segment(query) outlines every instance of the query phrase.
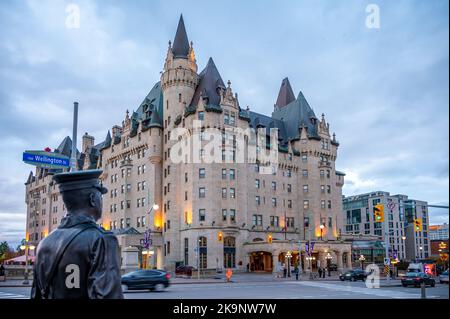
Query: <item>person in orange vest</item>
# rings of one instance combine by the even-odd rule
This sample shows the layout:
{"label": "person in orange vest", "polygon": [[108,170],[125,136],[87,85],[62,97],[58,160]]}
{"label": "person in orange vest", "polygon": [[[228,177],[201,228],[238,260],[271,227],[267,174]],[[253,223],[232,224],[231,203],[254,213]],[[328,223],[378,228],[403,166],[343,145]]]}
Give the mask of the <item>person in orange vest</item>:
{"label": "person in orange vest", "polygon": [[229,267],[226,272],[226,276],[227,282],[230,282],[231,280],[232,275],[232,271]]}

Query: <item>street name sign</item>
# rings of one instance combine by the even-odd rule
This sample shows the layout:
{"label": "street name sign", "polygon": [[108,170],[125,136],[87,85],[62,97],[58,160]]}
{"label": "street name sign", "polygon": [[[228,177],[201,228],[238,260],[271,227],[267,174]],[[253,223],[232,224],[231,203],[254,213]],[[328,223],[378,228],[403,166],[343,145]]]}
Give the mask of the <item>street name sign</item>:
{"label": "street name sign", "polygon": [[32,151],[28,150],[23,153],[23,161],[28,164],[50,169],[59,169],[68,168],[70,163],[69,157],[59,154],[50,152],[42,151]]}

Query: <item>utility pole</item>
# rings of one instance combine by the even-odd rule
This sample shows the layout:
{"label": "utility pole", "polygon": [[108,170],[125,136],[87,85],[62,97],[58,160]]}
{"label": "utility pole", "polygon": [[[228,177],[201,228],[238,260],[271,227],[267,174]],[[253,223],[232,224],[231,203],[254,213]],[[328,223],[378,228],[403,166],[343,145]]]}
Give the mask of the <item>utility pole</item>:
{"label": "utility pole", "polygon": [[77,136],[77,132],[78,112],[78,102],[74,102],[73,124],[72,145],[71,155],[70,162],[70,171],[72,172],[77,171],[77,161],[76,154]]}

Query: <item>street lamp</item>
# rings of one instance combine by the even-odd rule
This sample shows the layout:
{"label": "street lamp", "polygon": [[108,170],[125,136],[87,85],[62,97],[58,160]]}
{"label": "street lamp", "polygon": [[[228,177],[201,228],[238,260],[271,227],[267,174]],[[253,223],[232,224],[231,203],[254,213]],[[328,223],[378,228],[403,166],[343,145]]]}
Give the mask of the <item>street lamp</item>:
{"label": "street lamp", "polygon": [[402,238],[401,236],[402,240],[406,240],[406,236],[402,236]]}
{"label": "street lamp", "polygon": [[327,260],[328,276],[331,276],[330,268],[330,264],[332,259],[333,258],[329,252],[328,252],[325,258]]}
{"label": "street lamp", "polygon": [[153,211],[157,211],[159,209],[159,205],[155,203],[154,203],[149,211],[149,218],[144,236],[144,248],[145,248],[142,253],[143,254],[145,255],[146,267],[147,269],[148,267],[148,260],[153,254],[154,256],[154,251],[149,250],[150,242],[150,233],[151,231],[149,227],[150,221],[150,215]]}
{"label": "street lamp", "polygon": [[285,256],[287,260],[287,274],[289,278],[291,276],[290,269],[290,261],[292,257],[292,255],[290,251],[289,250],[286,254],[286,256]]}
{"label": "street lamp", "polygon": [[304,259],[308,260],[308,268],[310,272],[310,279],[313,279],[312,268],[312,261],[316,259],[315,258],[314,256],[308,256]]}
{"label": "street lamp", "polygon": [[26,242],[22,245],[20,247],[21,250],[25,250],[25,264],[24,279],[23,284],[29,284],[28,277],[29,274],[28,269],[28,262],[29,250],[34,250],[36,247],[31,243],[27,241],[24,241]]}
{"label": "street lamp", "polygon": [[326,227],[322,224],[319,226],[320,230],[320,239],[323,240],[323,229]]}
{"label": "street lamp", "polygon": [[361,254],[359,258],[359,262],[360,260],[362,271],[364,268],[364,264],[365,258],[363,254]]}

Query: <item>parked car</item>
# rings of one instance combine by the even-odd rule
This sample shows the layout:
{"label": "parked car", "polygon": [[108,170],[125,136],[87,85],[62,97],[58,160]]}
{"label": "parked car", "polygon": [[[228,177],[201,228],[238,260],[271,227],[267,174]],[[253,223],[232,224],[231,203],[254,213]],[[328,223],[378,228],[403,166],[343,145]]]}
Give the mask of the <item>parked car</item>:
{"label": "parked car", "polygon": [[430,276],[429,275],[422,272],[409,272],[404,276],[402,277],[401,282],[403,287],[407,287],[408,285],[412,285],[416,287],[419,287],[424,281],[425,285],[429,285],[432,287],[436,286],[435,285],[435,279]]}
{"label": "parked car", "polygon": [[192,266],[178,266],[175,270],[175,275],[177,276],[181,275],[192,276],[192,273],[195,268]]}
{"label": "parked car", "polygon": [[354,281],[360,280],[364,281],[366,280],[367,274],[364,270],[360,269],[355,269],[346,272],[340,275],[339,277],[341,281],[347,281],[345,280]]}
{"label": "parked car", "polygon": [[338,266],[335,264],[330,264],[329,266],[329,270],[332,271],[337,271],[338,270]]}
{"label": "parked car", "polygon": [[170,285],[170,279],[171,275],[167,272],[162,270],[139,270],[137,271],[131,272],[122,276],[121,281],[123,291],[132,290],[138,290],[147,289],[151,291],[162,291]]}
{"label": "parked car", "polygon": [[448,270],[444,272],[439,275],[439,280],[441,284],[446,283],[448,284],[449,282]]}

